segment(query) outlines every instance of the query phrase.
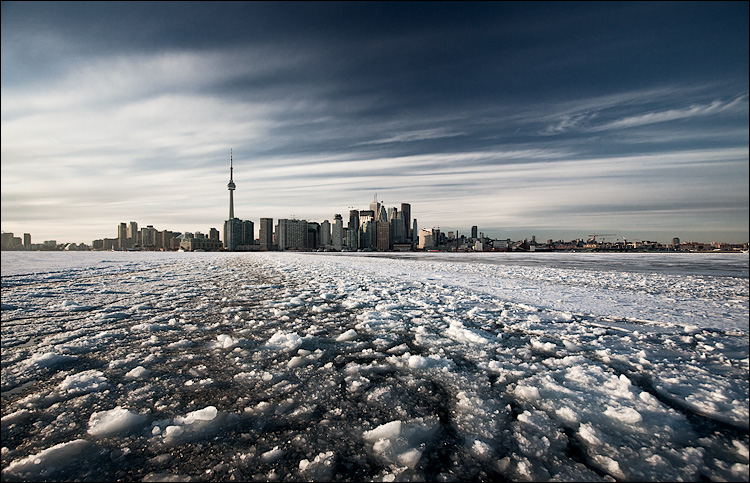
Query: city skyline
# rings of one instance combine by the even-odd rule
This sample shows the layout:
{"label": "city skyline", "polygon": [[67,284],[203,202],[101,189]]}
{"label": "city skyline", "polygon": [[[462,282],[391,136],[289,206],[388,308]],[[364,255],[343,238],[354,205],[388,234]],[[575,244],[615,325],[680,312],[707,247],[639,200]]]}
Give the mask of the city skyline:
{"label": "city skyline", "polygon": [[669,242],[674,236],[686,241],[741,243],[748,242],[748,3],[439,3],[171,4],[3,2],[2,7],[2,231],[76,243],[114,236],[113,225],[131,220],[181,231],[202,231],[221,226],[227,215],[226,157],[236,157],[234,216],[259,224],[261,218],[322,221],[366,205],[374,193],[389,207],[408,200],[421,227],[468,234],[474,224],[492,238],[580,239],[592,233],[616,233],[622,238]]}

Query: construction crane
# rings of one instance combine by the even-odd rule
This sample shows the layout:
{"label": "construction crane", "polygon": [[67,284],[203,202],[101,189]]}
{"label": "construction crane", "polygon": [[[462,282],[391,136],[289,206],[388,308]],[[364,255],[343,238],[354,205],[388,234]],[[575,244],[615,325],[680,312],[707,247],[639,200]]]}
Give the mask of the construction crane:
{"label": "construction crane", "polygon": [[617,236],[617,234],[590,234],[589,237],[593,237],[590,239],[594,242],[592,243],[596,243],[596,237],[598,236],[602,237],[607,236]]}

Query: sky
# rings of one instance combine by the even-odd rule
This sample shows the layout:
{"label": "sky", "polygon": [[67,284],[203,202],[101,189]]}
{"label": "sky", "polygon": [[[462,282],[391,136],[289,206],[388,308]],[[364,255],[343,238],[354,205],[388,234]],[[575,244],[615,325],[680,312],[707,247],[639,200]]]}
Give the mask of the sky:
{"label": "sky", "polygon": [[230,152],[233,159],[235,216],[258,223],[261,218],[294,218],[320,222],[368,206],[375,197],[389,207],[409,203],[419,226],[470,235],[472,225],[491,238],[571,240],[606,233],[608,239],[747,243],[750,188],[748,2],[373,2],[237,2],[2,2],[1,214],[3,232],[31,233],[33,244],[48,240],[91,244],[94,239],[115,238],[120,221],[175,231],[221,231],[229,210],[228,191]]}

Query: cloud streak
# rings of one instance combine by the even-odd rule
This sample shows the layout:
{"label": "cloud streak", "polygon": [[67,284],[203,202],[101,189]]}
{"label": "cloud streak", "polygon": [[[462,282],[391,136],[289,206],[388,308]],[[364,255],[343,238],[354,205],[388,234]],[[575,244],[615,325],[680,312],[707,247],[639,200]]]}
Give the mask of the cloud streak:
{"label": "cloud streak", "polygon": [[[743,94],[729,101],[717,99],[707,103],[690,105],[685,107],[659,110],[653,110],[653,106],[657,99],[635,94],[622,99],[603,99],[600,105],[596,105],[596,101],[583,101],[582,105],[595,104],[586,106],[584,111],[579,108],[574,112],[559,114],[559,119],[545,127],[540,133],[544,135],[555,135],[571,132],[593,133],[614,130],[625,129],[675,121],[690,120],[723,113],[737,114],[741,115],[748,110],[748,94]],[[679,92],[674,92],[669,101],[679,98]],[[636,109],[639,113],[635,115],[626,115]],[[663,97],[663,93],[659,93],[658,97]]]}

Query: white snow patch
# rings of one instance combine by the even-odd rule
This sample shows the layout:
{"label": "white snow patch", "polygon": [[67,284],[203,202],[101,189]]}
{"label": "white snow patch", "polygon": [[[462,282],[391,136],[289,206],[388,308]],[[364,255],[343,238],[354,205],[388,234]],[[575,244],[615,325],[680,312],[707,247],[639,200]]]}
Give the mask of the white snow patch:
{"label": "white snow patch", "polygon": [[261,460],[265,463],[272,463],[279,460],[284,456],[285,452],[276,445],[274,448],[261,454]]}
{"label": "white snow patch", "polygon": [[339,335],[336,339],[337,342],[350,341],[355,339],[358,337],[358,333],[353,329],[350,329],[345,332]]}
{"label": "white snow patch", "polygon": [[24,361],[26,366],[34,366],[38,368],[43,368],[55,366],[68,361],[74,360],[75,357],[66,355],[62,355],[52,352],[35,353],[28,359]]}
{"label": "white snow patch", "polygon": [[21,409],[9,414],[4,416],[0,419],[0,423],[4,426],[25,421],[31,418],[33,414],[32,412],[26,409]]}
{"label": "white snow patch", "polygon": [[451,323],[450,327],[443,333],[448,337],[458,342],[473,344],[489,344],[490,339],[480,334],[475,330],[469,329],[458,323]]}
{"label": "white snow patch", "polygon": [[435,368],[440,370],[447,371],[455,367],[455,364],[450,360],[433,354],[426,357],[418,355],[409,355],[407,352],[403,357],[407,358],[407,364],[409,368],[418,370]]}
{"label": "white snow patch", "polygon": [[331,481],[333,474],[333,466],[335,453],[332,451],[328,451],[324,453],[322,452],[315,456],[312,462],[307,459],[301,460],[298,465],[300,472],[305,476],[307,481]]}
{"label": "white snow patch", "polygon": [[230,335],[226,334],[221,334],[216,337],[218,341],[214,345],[214,347],[222,349],[228,349],[236,346],[239,341]]}
{"label": "white snow patch", "polygon": [[125,378],[138,379],[142,379],[148,376],[151,371],[147,369],[142,366],[137,366],[125,374]]}
{"label": "white snow patch", "polygon": [[286,351],[298,349],[302,343],[302,338],[296,333],[290,333],[282,331],[277,331],[265,344],[267,348]]}
{"label": "white snow patch", "polygon": [[96,436],[107,435],[124,431],[142,423],[146,420],[145,416],[130,411],[124,408],[118,406],[111,410],[92,413],[89,419],[89,425],[88,434]]}
{"label": "white snow patch", "polygon": [[74,463],[77,458],[83,451],[89,447],[91,443],[84,439],[77,439],[72,441],[60,443],[39,452],[39,453],[11,462],[8,467],[2,470],[2,474],[14,475],[28,479],[36,479],[45,474],[51,471],[56,467]]}
{"label": "white snow patch", "polygon": [[436,422],[419,420],[405,425],[401,420],[395,420],[363,433],[363,439],[372,445],[372,452],[381,459],[389,463],[411,468],[415,467],[421,458],[425,442],[431,439]]}
{"label": "white snow patch", "polygon": [[88,370],[83,372],[67,376],[58,386],[60,390],[70,395],[80,394],[90,392],[98,391],[103,389],[108,386],[107,380],[102,372],[97,370]]}
{"label": "white snow patch", "polygon": [[210,421],[216,418],[218,411],[215,406],[206,406],[208,407],[188,413],[185,417],[179,417],[175,418],[175,422],[179,424],[192,424],[196,422],[203,421]]}
{"label": "white snow patch", "polygon": [[167,345],[167,348],[174,349],[179,349],[191,347],[195,344],[193,342],[187,339],[181,339],[181,340],[171,343]]}
{"label": "white snow patch", "polygon": [[626,424],[638,424],[642,422],[643,418],[639,412],[631,407],[614,407],[608,406],[604,413],[608,417],[618,420]]}
{"label": "white snow patch", "polygon": [[295,356],[291,358],[287,364],[287,367],[291,369],[292,368],[301,367],[307,364],[307,362],[304,357],[296,356]]}

